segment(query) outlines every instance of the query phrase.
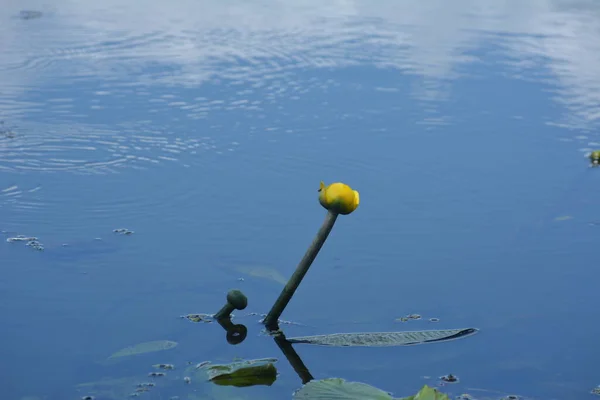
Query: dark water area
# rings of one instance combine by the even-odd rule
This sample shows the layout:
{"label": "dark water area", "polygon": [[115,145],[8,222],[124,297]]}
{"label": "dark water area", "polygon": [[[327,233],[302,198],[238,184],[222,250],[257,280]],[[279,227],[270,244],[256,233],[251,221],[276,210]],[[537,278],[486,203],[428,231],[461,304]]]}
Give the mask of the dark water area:
{"label": "dark water area", "polygon": [[[453,399],[466,392],[474,399],[500,399],[512,393],[523,399],[586,399],[600,382],[595,362],[600,357],[596,263],[600,238],[600,171],[584,157],[600,146],[600,4],[591,0],[370,2],[262,1],[24,1],[7,0],[0,9],[0,160],[0,398],[10,400],[79,399],[91,390],[78,384],[116,378],[114,394],[96,395],[96,400],[129,398],[122,387],[147,379],[154,363],[174,363],[177,369],[140,399],[287,399],[303,384],[258,319],[270,309],[326,215],[317,199],[319,182],[344,182],[360,192],[361,204],[354,213],[341,217],[282,318],[298,324],[281,326],[287,336],[477,327],[478,335],[444,343],[384,348],[293,346],[316,380],[333,377],[364,382],[401,397],[416,393],[424,384],[437,385],[439,376],[456,373],[461,382],[440,387]],[[197,380],[185,385],[182,370],[203,361],[218,363],[275,356],[279,374],[274,385],[232,389]],[[233,287],[246,293],[250,304],[233,319],[248,326],[247,340],[232,347],[218,324],[195,324],[178,317],[192,313],[216,313]],[[118,349],[159,339],[178,342],[176,348],[105,362]],[[36,237],[43,250],[8,240],[18,235]],[[397,321],[412,312],[421,314],[421,320]]]}

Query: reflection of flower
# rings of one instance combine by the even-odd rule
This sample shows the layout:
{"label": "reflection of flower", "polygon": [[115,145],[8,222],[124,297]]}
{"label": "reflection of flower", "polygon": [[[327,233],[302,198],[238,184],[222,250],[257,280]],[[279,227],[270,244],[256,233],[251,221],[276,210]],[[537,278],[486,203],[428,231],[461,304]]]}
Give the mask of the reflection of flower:
{"label": "reflection of flower", "polygon": [[319,191],[319,202],[323,207],[332,212],[344,215],[349,214],[355,210],[358,206],[360,201],[359,194],[356,190],[352,190],[348,185],[341,183],[333,183],[326,186],[323,181],[321,181]]}

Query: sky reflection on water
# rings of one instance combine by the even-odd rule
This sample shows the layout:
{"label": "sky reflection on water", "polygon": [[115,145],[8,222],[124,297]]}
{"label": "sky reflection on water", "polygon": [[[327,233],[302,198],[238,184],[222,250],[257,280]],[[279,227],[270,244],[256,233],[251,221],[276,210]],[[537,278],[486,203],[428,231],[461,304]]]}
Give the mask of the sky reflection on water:
{"label": "sky reflection on water", "polygon": [[[358,1],[174,1],[35,1],[8,0],[0,10],[0,168],[0,232],[38,236],[48,251],[38,253],[11,243],[0,246],[3,274],[0,280],[0,313],[7,328],[0,335],[0,356],[15,363],[1,379],[11,399],[34,393],[68,394],[75,382],[147,372],[146,359],[111,370],[94,364],[121,347],[152,339],[179,340],[175,360],[273,356],[277,350],[257,336],[258,323],[243,347],[227,347],[218,333],[179,321],[179,314],[216,311],[222,304],[226,290],[238,286],[248,295],[253,312],[266,312],[281,288],[276,281],[239,274],[253,268],[270,268],[288,278],[323,217],[315,196],[319,180],[348,182],[362,193],[358,212],[340,220],[301,289],[283,317],[307,324],[288,328],[299,335],[364,330],[431,329],[428,320],[400,325],[395,319],[412,311],[440,319],[439,328],[481,327],[481,335],[454,343],[389,351],[302,348],[301,354],[316,377],[341,376],[407,395],[424,383],[422,375],[460,374],[465,385],[446,388],[456,394],[473,386],[522,393],[534,398],[583,399],[599,378],[591,366],[600,354],[595,343],[599,326],[591,317],[598,299],[592,266],[599,239],[596,174],[581,155],[600,145],[600,5],[593,1],[430,1],[422,2]],[[299,385],[291,370],[282,365],[282,377],[272,389],[273,396],[288,396]],[[43,10],[42,18],[18,19],[21,9]],[[134,236],[114,236],[112,230],[125,227],[135,230]]]}

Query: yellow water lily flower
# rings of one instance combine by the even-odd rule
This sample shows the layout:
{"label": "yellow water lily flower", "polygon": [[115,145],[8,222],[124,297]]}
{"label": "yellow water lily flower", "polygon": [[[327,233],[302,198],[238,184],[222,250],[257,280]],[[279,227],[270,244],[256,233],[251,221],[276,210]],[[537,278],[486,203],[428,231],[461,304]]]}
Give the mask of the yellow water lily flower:
{"label": "yellow water lily flower", "polygon": [[323,181],[321,181],[319,191],[319,201],[321,205],[329,211],[344,215],[349,214],[355,210],[358,206],[360,201],[360,197],[357,191],[352,189],[346,184],[337,182],[326,186]]}

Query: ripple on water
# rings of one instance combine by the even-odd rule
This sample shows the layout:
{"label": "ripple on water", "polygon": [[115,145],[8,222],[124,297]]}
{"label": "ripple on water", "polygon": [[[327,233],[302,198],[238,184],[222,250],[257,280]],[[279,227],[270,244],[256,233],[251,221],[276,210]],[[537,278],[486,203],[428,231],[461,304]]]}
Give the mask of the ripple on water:
{"label": "ripple on water", "polygon": [[37,184],[21,183],[9,183],[4,186],[0,186],[0,215],[2,215],[0,230],[6,229],[7,227],[16,228],[26,227],[33,222],[38,222],[47,210],[48,203],[43,194],[42,186]]}
{"label": "ripple on water", "polygon": [[496,45],[506,64],[518,71],[514,77],[525,74],[537,81],[547,82],[550,77],[555,85],[557,98],[573,114],[563,124],[572,125],[600,120],[600,74],[595,66],[600,62],[599,33],[598,10],[591,2],[576,2],[572,5],[557,0],[520,7],[508,8],[486,0],[481,5],[465,0],[455,4],[437,1],[422,4],[402,3],[392,7],[384,2],[353,1],[330,4],[314,0],[302,3],[281,1],[253,4],[241,1],[226,3],[179,0],[176,5],[171,2],[150,2],[141,7],[137,2],[110,0],[99,8],[96,3],[59,1],[54,3],[55,11],[39,19],[27,21],[11,18],[21,10],[16,2],[0,12],[0,16],[7,23],[0,24],[0,37],[6,38],[0,60],[0,85],[9,84],[12,94],[21,93],[34,86],[62,80],[95,79],[112,82],[116,85],[171,85],[195,87],[208,81],[228,80],[268,89],[271,93],[289,96],[298,72],[308,69],[324,69],[361,65],[390,68],[413,75],[420,82],[411,93],[418,98],[443,99],[439,92],[449,91],[448,81],[464,75],[462,66],[486,61],[477,55],[491,44]]}
{"label": "ripple on water", "polygon": [[72,123],[55,123],[51,125],[30,123],[19,127],[12,137],[0,138],[0,171],[72,171],[84,173],[99,174],[114,173],[126,165],[139,168],[162,162],[178,162],[182,153],[196,153],[217,148],[213,140],[208,137],[181,137],[159,128],[153,127],[149,121],[141,121],[134,124],[122,124],[116,129]]}
{"label": "ripple on water", "polygon": [[26,210],[28,211],[40,209],[44,204],[38,192],[42,187],[41,186],[27,187],[21,187],[17,185],[12,185],[5,188],[0,188],[0,199],[1,197],[0,207],[9,207],[13,210]]}
{"label": "ripple on water", "polygon": [[[491,44],[496,45],[503,62],[515,70],[514,78],[526,75],[537,82],[553,81],[557,98],[571,113],[561,126],[580,126],[600,120],[600,74],[594,66],[600,61],[597,37],[600,33],[600,24],[586,15],[597,12],[584,4],[571,8],[560,2],[510,9],[497,6],[476,7],[465,1],[460,7],[444,2],[390,6],[362,1],[327,4],[314,1],[301,4],[279,1],[259,5],[238,1],[226,5],[179,0],[177,4],[152,1],[141,8],[137,2],[111,0],[100,7],[90,2],[57,1],[55,10],[34,21],[11,18],[21,11],[15,3],[0,11],[0,33],[4,47],[0,55],[0,115],[20,127],[12,137],[0,135],[0,171],[67,171],[85,173],[112,173],[124,167],[139,168],[162,162],[181,162],[183,155],[207,151],[230,151],[204,136],[179,138],[153,128],[151,123],[110,125],[90,122],[135,107],[143,116],[139,120],[161,115],[174,120],[200,121],[218,113],[266,118],[269,110],[280,109],[281,99],[296,100],[315,90],[326,92],[337,84],[333,81],[302,76],[305,71],[361,66],[393,69],[412,76],[416,82],[409,91],[413,99],[441,101],[450,98],[444,94],[452,89],[448,82],[464,75],[464,65],[490,62],[477,55]],[[79,99],[63,96],[44,98],[58,84],[77,92]],[[196,90],[196,95],[187,98],[169,93],[155,94],[155,88],[172,88]],[[433,127],[450,123],[446,117],[433,115],[420,122]],[[373,86],[383,97],[391,88]],[[35,119],[51,113],[52,123]],[[206,94],[207,83],[215,90]],[[438,14],[442,23],[430,16]],[[559,25],[547,21],[566,21]]]}

